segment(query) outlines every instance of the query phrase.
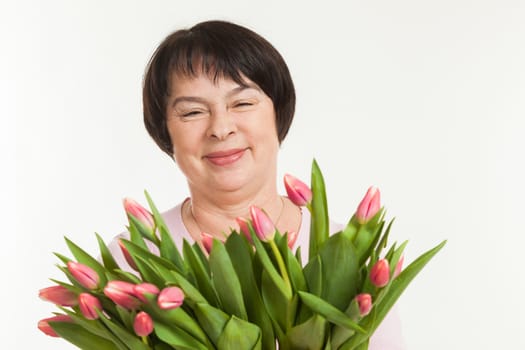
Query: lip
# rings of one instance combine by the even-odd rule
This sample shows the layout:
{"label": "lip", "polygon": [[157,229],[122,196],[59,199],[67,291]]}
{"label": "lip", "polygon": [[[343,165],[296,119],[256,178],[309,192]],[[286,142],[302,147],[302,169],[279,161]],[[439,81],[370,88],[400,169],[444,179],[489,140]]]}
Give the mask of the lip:
{"label": "lip", "polygon": [[230,165],[238,160],[243,156],[246,149],[237,148],[233,149],[226,150],[213,152],[209,153],[204,156],[208,161],[215,165],[222,166]]}

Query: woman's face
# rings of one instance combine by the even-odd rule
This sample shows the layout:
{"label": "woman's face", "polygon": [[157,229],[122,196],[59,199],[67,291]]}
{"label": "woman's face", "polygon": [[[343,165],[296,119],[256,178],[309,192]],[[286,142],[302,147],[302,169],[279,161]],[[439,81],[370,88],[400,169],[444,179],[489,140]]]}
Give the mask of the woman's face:
{"label": "woman's face", "polygon": [[216,190],[232,192],[246,187],[263,188],[265,184],[275,183],[277,156],[279,145],[276,129],[273,101],[252,81],[245,79],[246,86],[242,86],[232,80],[220,78],[214,82],[205,73],[193,78],[177,76],[172,77],[171,90],[167,105],[167,126],[172,141],[174,158],[187,179],[192,190],[205,191]]}

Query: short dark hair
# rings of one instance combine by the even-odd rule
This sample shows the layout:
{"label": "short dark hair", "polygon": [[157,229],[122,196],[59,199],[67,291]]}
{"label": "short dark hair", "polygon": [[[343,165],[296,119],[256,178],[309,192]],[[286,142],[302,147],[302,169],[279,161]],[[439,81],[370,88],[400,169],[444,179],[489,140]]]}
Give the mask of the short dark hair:
{"label": "short dark hair", "polygon": [[231,79],[244,86],[243,76],[256,83],[273,102],[276,118],[277,137],[280,143],[285,138],[293,119],[295,108],[295,90],[288,67],[279,52],[265,39],[251,30],[236,24],[224,21],[205,21],[197,24],[189,29],[178,30],[167,36],[154,53],[147,66],[143,83],[143,107],[144,121],[147,131],[161,149],[171,157],[173,152],[171,140],[167,129],[166,108],[173,73],[194,77],[202,72],[212,76],[215,81],[218,77]]}

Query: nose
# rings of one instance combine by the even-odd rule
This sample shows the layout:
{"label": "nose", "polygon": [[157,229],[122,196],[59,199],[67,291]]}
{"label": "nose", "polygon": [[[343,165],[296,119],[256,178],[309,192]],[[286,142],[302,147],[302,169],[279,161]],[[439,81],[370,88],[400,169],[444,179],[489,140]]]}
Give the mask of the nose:
{"label": "nose", "polygon": [[237,132],[237,128],[234,117],[229,113],[227,109],[222,109],[213,111],[210,120],[210,122],[207,134],[210,137],[215,138],[219,140],[225,140],[229,136],[234,134]]}

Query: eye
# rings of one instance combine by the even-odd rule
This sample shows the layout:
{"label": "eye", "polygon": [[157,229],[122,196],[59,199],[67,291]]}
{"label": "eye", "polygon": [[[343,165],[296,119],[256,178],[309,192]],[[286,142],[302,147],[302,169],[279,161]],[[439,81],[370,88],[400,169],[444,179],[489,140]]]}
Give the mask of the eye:
{"label": "eye", "polygon": [[246,100],[241,100],[243,101],[238,101],[233,104],[233,107],[236,108],[244,108],[249,107],[255,105],[255,103],[254,101]]}
{"label": "eye", "polygon": [[184,120],[191,120],[200,119],[205,117],[209,114],[207,109],[199,108],[184,108],[177,111],[176,110],[176,115],[180,118]]}
{"label": "eye", "polygon": [[186,112],[181,114],[182,117],[188,117],[197,116],[201,114],[202,114],[202,112],[197,110],[192,111]]}

